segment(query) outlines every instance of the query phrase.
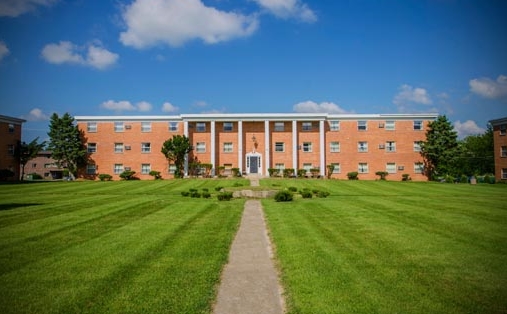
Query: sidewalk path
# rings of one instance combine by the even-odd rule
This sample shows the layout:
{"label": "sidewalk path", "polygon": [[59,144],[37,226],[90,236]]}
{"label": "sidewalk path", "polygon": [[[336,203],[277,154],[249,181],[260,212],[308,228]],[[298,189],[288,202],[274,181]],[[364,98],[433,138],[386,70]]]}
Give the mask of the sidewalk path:
{"label": "sidewalk path", "polygon": [[281,292],[276,271],[273,263],[271,247],[264,219],[260,200],[247,200],[245,206],[240,226],[232,245],[229,255],[229,262],[224,269],[214,310],[214,314],[282,314],[284,310],[284,303]]}

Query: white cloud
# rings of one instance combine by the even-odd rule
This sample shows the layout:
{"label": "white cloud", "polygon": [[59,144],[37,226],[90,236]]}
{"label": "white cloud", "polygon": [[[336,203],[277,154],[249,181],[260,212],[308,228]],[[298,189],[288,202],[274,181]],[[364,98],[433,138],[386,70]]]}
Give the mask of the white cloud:
{"label": "white cloud", "polygon": [[467,136],[472,135],[483,134],[486,130],[482,128],[479,127],[474,121],[470,120],[468,120],[462,123],[458,120],[459,121],[454,122],[454,128],[457,133],[459,138],[463,138]]}
{"label": "white cloud", "polygon": [[136,106],[138,111],[145,112],[151,111],[152,107],[153,106],[149,103],[145,101],[143,101],[136,104]]}
{"label": "white cloud", "polygon": [[117,101],[109,100],[101,104],[101,107],[108,110],[111,110],[119,112],[122,111],[132,111],[136,110],[136,107],[132,105],[129,101]]}
{"label": "white cloud", "polygon": [[176,106],[175,106],[169,102],[165,102],[162,106],[162,111],[165,112],[176,112],[180,109]]}
{"label": "white cloud", "polygon": [[237,13],[221,11],[214,8],[205,6],[200,0],[137,0],[124,8],[123,19],[127,27],[127,31],[120,33],[120,40],[124,45],[139,48],[144,48],[158,44],[167,44],[171,46],[180,46],[193,39],[200,39],[206,43],[211,44],[248,36],[255,32],[258,27],[258,21],[256,16],[247,16]]}
{"label": "white cloud", "polygon": [[16,17],[25,13],[35,10],[39,6],[44,6],[48,7],[52,5],[59,0],[0,0],[0,16]]}
{"label": "white cloud", "polygon": [[90,45],[88,47],[88,51],[86,57],[81,54],[83,49],[80,47],[68,41],[61,41],[57,44],[48,44],[42,49],[41,56],[48,62],[54,64],[63,64],[67,63],[72,64],[76,64],[90,66],[102,70],[116,63],[119,57],[118,55],[98,46]]}
{"label": "white cloud", "polygon": [[429,105],[433,103],[430,97],[428,92],[423,88],[415,88],[409,85],[405,84],[399,88],[398,94],[394,96],[393,103],[399,106],[405,106],[408,104],[420,104]]}
{"label": "white cloud", "polygon": [[472,92],[486,98],[495,99],[502,99],[507,98],[507,76],[501,74],[495,81],[489,78],[485,78],[473,79],[469,81],[470,88],[471,92]]}
{"label": "white cloud", "polygon": [[0,41],[0,61],[10,53],[10,52],[7,46],[4,42]]}
{"label": "white cloud", "polygon": [[301,102],[293,106],[293,111],[301,113],[324,113],[341,114],[350,113],[339,106],[331,102],[323,102],[319,104],[315,102],[311,101],[304,101],[306,102]]}
{"label": "white cloud", "polygon": [[28,115],[26,115],[22,116],[22,118],[27,120],[28,121],[44,121],[49,120],[49,115],[45,114],[42,110],[38,108],[35,108],[31,110]]}
{"label": "white cloud", "polygon": [[299,0],[253,0],[259,5],[273,14],[278,17],[285,19],[291,18],[295,18],[308,23],[315,22],[317,19],[317,17],[313,11],[304,3]]}

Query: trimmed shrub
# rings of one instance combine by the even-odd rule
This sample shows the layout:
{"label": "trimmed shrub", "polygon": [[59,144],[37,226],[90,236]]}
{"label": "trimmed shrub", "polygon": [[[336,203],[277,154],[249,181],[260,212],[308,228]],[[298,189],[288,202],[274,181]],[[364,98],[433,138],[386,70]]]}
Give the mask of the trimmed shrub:
{"label": "trimmed shrub", "polygon": [[307,189],[304,189],[300,191],[300,193],[303,199],[304,198],[312,198],[313,195],[311,191]]}
{"label": "trimmed shrub", "polygon": [[99,174],[98,177],[100,181],[110,181],[112,180],[112,176],[108,174]]}
{"label": "trimmed shrub", "polygon": [[374,173],[380,177],[380,180],[386,180],[386,176],[388,175],[388,172],[384,171],[376,171],[378,172]]}
{"label": "trimmed shrub", "polygon": [[306,170],[304,169],[298,169],[297,174],[298,177],[301,178],[305,176],[306,174]]}
{"label": "trimmed shrub", "polygon": [[157,171],[153,170],[149,172],[149,175],[154,177],[155,180],[159,180],[162,179],[161,174],[160,176],[160,171]]}
{"label": "trimmed shrub", "polygon": [[292,192],[297,192],[297,187],[291,186],[287,188],[289,189],[288,190]]}
{"label": "trimmed shrub", "polygon": [[231,168],[231,170],[233,174],[234,177],[241,177],[241,173],[239,168]]}
{"label": "trimmed shrub", "polygon": [[210,190],[207,188],[202,188],[203,193],[204,192],[208,192]]}
{"label": "trimmed shrub", "polygon": [[221,186],[217,186],[213,189],[215,189],[215,191],[219,191],[223,189],[223,187]]}
{"label": "trimmed shrub", "polygon": [[119,175],[121,179],[126,180],[133,180],[136,172],[132,170],[128,170],[124,171]]}
{"label": "trimmed shrub", "polygon": [[410,175],[408,174],[402,174],[402,181],[407,181],[411,180]]}
{"label": "trimmed shrub", "polygon": [[320,191],[317,193],[317,197],[321,198],[325,198],[330,195],[330,193],[326,191]]}
{"label": "trimmed shrub", "polygon": [[277,192],[274,197],[275,201],[280,202],[288,202],[293,200],[293,195],[290,191],[286,190],[282,190],[278,192]]}
{"label": "trimmed shrub", "polygon": [[193,198],[199,198],[201,197],[201,193],[200,193],[196,191],[192,191],[194,192],[190,192],[190,197]]}
{"label": "trimmed shrub", "polygon": [[446,183],[454,183],[455,178],[454,177],[450,175],[446,175],[444,179]]}
{"label": "trimmed shrub", "polygon": [[231,192],[220,192],[217,196],[218,200],[221,201],[230,201],[232,199],[233,195],[233,193]]}
{"label": "trimmed shrub", "polygon": [[277,175],[278,175],[279,171],[279,169],[275,168],[268,168],[269,177],[273,177]]}
{"label": "trimmed shrub", "polygon": [[287,168],[283,170],[283,176],[286,178],[295,176],[294,175],[294,169],[292,168]]}
{"label": "trimmed shrub", "polygon": [[235,187],[239,187],[243,186],[243,184],[239,182],[236,182],[232,185]]}
{"label": "trimmed shrub", "polygon": [[209,192],[205,191],[201,193],[202,197],[207,199],[211,197],[211,194]]}
{"label": "trimmed shrub", "polygon": [[466,175],[462,175],[460,178],[460,183],[468,183],[468,177]]}
{"label": "trimmed shrub", "polygon": [[186,197],[190,195],[190,192],[186,191],[182,191],[181,194],[182,196]]}
{"label": "trimmed shrub", "polygon": [[347,176],[349,180],[358,180],[358,172],[351,172],[347,173]]}
{"label": "trimmed shrub", "polygon": [[36,173],[33,173],[29,174],[32,178],[34,180],[39,180],[43,179],[42,176]]}

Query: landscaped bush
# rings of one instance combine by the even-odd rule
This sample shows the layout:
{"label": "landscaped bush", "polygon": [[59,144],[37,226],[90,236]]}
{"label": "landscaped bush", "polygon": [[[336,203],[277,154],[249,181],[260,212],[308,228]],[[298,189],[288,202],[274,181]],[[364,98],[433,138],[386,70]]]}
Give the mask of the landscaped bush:
{"label": "landscaped bush", "polygon": [[306,174],[306,170],[304,169],[298,169],[297,174],[298,177],[301,178],[305,176]]}
{"label": "landscaped bush", "polygon": [[201,193],[202,197],[207,199],[211,197],[211,194],[209,192],[205,191]]}
{"label": "landscaped bush", "polygon": [[313,194],[312,193],[309,189],[304,189],[300,191],[300,193],[303,199],[304,198],[312,198]]}
{"label": "landscaped bush", "polygon": [[294,175],[294,169],[292,168],[287,168],[283,170],[283,176],[286,178],[293,177]]}
{"label": "landscaped bush", "polygon": [[326,191],[318,191],[317,195],[316,193],[317,197],[321,198],[325,198],[330,195],[330,193]]}
{"label": "landscaped bush", "polygon": [[194,192],[190,192],[190,197],[193,198],[199,198],[201,197],[201,193],[200,193],[196,191],[192,191]]}
{"label": "landscaped bush", "polygon": [[460,178],[460,183],[468,183],[468,177],[466,175],[462,175]]}
{"label": "landscaped bush", "polygon": [[358,172],[351,172],[347,173],[347,176],[349,180],[358,180]]}
{"label": "landscaped bush", "polygon": [[279,171],[279,169],[275,168],[268,168],[268,172],[270,177],[276,177],[274,176],[278,175]]}
{"label": "landscaped bush", "polygon": [[235,177],[241,177],[241,173],[239,168],[231,168],[231,170],[234,178]]}
{"label": "landscaped bush", "polygon": [[233,195],[233,193],[231,192],[220,192],[217,196],[218,200],[221,201],[230,201],[232,199]]}
{"label": "landscaped bush", "polygon": [[186,197],[190,195],[190,192],[186,191],[182,191],[181,194],[182,196]]}
{"label": "landscaped bush", "polygon": [[275,201],[280,202],[288,202],[293,200],[293,193],[287,190],[280,190],[280,191],[276,193],[274,197]]}
{"label": "landscaped bush", "polygon": [[160,171],[157,171],[153,170],[149,172],[149,175],[153,176],[155,180],[159,180],[162,179],[161,174],[160,176]]}
{"label": "landscaped bush", "polygon": [[288,190],[292,192],[297,192],[297,187],[291,186],[287,188],[289,189]]}
{"label": "landscaped bush", "polygon": [[236,182],[232,185],[235,187],[239,187],[243,186],[243,184],[239,182]]}
{"label": "landscaped bush", "polygon": [[445,182],[448,183],[454,183],[455,178],[454,177],[450,175],[446,175],[444,179]]}
{"label": "landscaped bush", "polygon": [[112,180],[112,176],[108,174],[99,174],[98,177],[100,181],[110,181]]}
{"label": "landscaped bush", "polygon": [[134,176],[136,172],[132,170],[128,170],[124,171],[119,175],[121,179],[126,180],[130,180],[134,179]]}
{"label": "landscaped bush", "polygon": [[388,172],[384,171],[376,171],[378,172],[374,173],[380,177],[380,180],[386,180],[386,176],[388,175]]}
{"label": "landscaped bush", "polygon": [[204,192],[208,192],[210,190],[207,188],[202,188],[203,193]]}
{"label": "landscaped bush", "polygon": [[402,174],[402,181],[407,181],[411,180],[410,175],[408,174]]}
{"label": "landscaped bush", "polygon": [[8,178],[14,177],[15,175],[16,174],[12,171],[8,169],[1,169],[0,172],[0,180],[6,180]]}
{"label": "landscaped bush", "polygon": [[29,174],[32,178],[34,180],[39,180],[43,179],[42,176],[36,173],[33,173]]}
{"label": "landscaped bush", "polygon": [[221,186],[217,186],[213,189],[215,189],[215,191],[219,191],[223,189],[223,187]]}

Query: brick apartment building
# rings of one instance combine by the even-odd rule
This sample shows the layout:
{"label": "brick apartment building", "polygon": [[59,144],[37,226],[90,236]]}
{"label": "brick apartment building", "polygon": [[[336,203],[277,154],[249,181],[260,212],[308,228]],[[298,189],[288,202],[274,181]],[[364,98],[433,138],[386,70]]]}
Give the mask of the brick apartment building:
{"label": "brick apartment building", "polygon": [[[319,175],[325,176],[329,165],[333,166],[332,178],[347,179],[347,173],[357,171],[360,179],[375,180],[377,171],[388,171],[388,180],[401,180],[403,174],[409,174],[412,180],[422,181],[427,179],[424,175],[419,143],[425,140],[425,131],[429,122],[437,119],[437,114],[339,114],[309,113],[273,114],[262,113],[258,114],[186,114],[171,116],[75,116],[78,126],[84,133],[86,145],[91,159],[81,176],[94,178],[98,173],[111,174],[115,180],[123,170],[135,170],[139,179],[150,179],[149,171],[153,170],[160,171],[163,177],[170,178],[175,166],[169,164],[161,152],[162,143],[174,135],[184,135],[189,138],[193,148],[187,159],[214,165],[214,171],[220,167],[227,169],[239,168],[242,173],[267,176],[269,168],[287,169],[318,169]],[[189,173],[187,164],[185,174]]]}
{"label": "brick apartment building", "polygon": [[14,176],[11,180],[19,180],[20,176],[20,166],[19,159],[15,158],[15,150],[18,144],[21,140],[22,130],[22,123],[26,122],[25,120],[7,116],[0,115],[0,170],[5,169],[9,170],[14,172]]}
{"label": "brick apartment building", "polygon": [[495,174],[496,180],[507,180],[507,117],[489,121],[493,128],[494,150]]}
{"label": "brick apartment building", "polygon": [[47,180],[62,179],[63,175],[64,169],[57,164],[56,160],[53,159],[51,155],[51,151],[44,150],[39,152],[36,156],[27,163],[25,167],[25,179],[30,179],[30,175],[34,173],[41,176],[42,178]]}

